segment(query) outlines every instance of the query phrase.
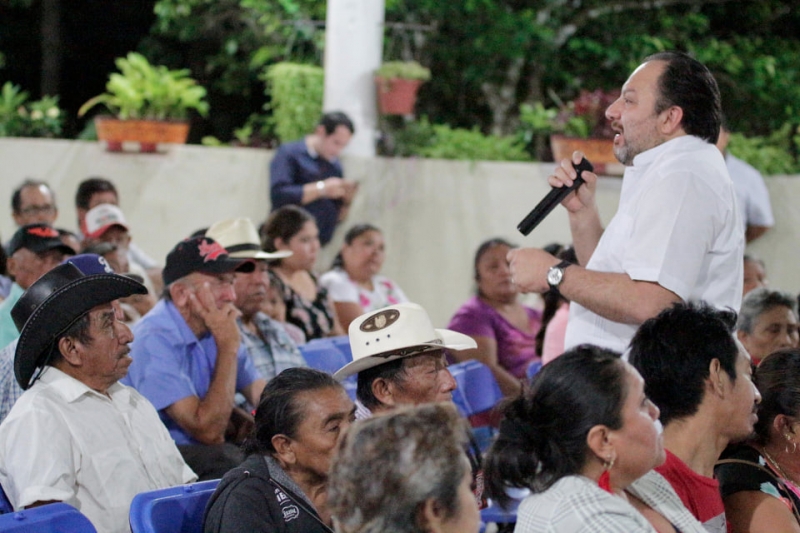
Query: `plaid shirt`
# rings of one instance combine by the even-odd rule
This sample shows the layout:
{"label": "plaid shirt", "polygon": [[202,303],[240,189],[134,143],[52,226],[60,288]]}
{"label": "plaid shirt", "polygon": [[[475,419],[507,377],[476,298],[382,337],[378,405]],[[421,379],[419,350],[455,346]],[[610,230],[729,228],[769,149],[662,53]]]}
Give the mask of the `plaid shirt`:
{"label": "plaid shirt", "polygon": [[268,381],[287,368],[308,366],[302,356],[297,346],[280,324],[269,318],[266,314],[258,312],[252,320],[261,335],[255,334],[243,326],[241,319],[238,323],[243,343],[257,370]]}
{"label": "plaid shirt", "polygon": [[16,380],[14,373],[14,360],[18,339],[16,339],[0,351],[0,422],[3,421],[17,400],[24,392]]}

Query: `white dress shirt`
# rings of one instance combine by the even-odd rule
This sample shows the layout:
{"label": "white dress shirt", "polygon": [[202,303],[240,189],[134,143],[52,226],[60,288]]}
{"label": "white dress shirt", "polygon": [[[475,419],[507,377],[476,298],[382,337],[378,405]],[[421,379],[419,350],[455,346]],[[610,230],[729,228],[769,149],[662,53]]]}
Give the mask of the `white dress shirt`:
{"label": "white dress shirt", "polygon": [[[692,136],[681,136],[640,154],[634,159],[633,166],[626,168],[617,212],[603,234],[587,265],[588,269],[601,272],[626,273],[632,280],[654,282],[671,291],[685,301],[704,300],[717,307],[738,310],[742,299],[744,238],[734,190],[722,155],[714,145]],[[565,349],[583,343],[591,343],[620,352],[624,352],[638,326],[609,321],[574,302],[570,306],[570,318],[566,332]]]}
{"label": "white dress shirt", "polygon": [[39,501],[62,501],[75,507],[88,517],[99,532],[129,532],[129,505],[135,495],[142,492],[195,481],[195,473],[187,466],[153,406],[134,389],[117,383],[110,387],[107,395],[96,392],[81,382],[53,367],[48,367],[39,380],[20,397],[0,427],[0,481],[15,509],[20,509]]}

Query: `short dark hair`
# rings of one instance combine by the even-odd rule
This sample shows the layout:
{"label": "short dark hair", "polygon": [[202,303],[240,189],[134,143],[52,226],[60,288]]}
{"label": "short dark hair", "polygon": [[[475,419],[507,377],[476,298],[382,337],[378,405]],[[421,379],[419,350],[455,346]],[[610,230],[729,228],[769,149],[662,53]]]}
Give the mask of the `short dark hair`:
{"label": "short dark hair", "polygon": [[[373,231],[381,233],[380,229],[373,225],[368,223],[361,223],[353,226],[348,230],[344,237],[344,244],[348,245],[352,245],[353,241],[360,236],[368,232]],[[337,253],[331,265],[331,269],[338,268],[344,268],[344,263],[341,251]]]}
{"label": "short dark hair", "polygon": [[323,114],[318,123],[318,126],[323,126],[326,135],[330,135],[335,132],[336,128],[339,126],[344,126],[349,130],[351,134],[355,133],[354,125],[349,117],[345,113],[338,111],[334,111]]}
{"label": "short dark hair", "polygon": [[754,427],[757,439],[762,446],[768,442],[770,429],[776,416],[781,414],[794,418],[800,416],[800,349],[792,348],[777,351],[764,358],[754,372],[754,382],[761,395],[762,399],[757,408],[758,419]]}
{"label": "short dark hair", "polygon": [[589,455],[587,436],[592,427],[602,425],[614,430],[622,427],[622,410],[628,392],[625,385],[625,366],[617,353],[592,345],[581,345],[568,351],[543,367],[520,396],[506,401],[502,408],[503,420],[483,463],[488,494],[502,505],[510,499],[505,490],[509,487],[527,488],[535,492],[545,491],[561,478],[579,473],[583,468]]}
{"label": "short dark hair", "polygon": [[114,184],[107,179],[100,177],[90,177],[81,182],[77,189],[75,197],[75,206],[79,208],[88,210],[91,198],[94,194],[102,192],[112,192],[118,199],[118,193]]}
{"label": "short dark hair", "polygon": [[400,358],[360,371],[357,375],[357,382],[356,397],[366,408],[372,410],[383,405],[374,395],[372,388],[372,384],[375,380],[380,379],[395,382],[399,380],[403,370],[403,364],[404,358]]}
{"label": "short dark hair", "polygon": [[682,125],[687,134],[697,136],[713,144],[718,140],[721,122],[721,99],[719,89],[715,79],[707,67],[687,54],[676,51],[665,51],[648,56],[644,62],[656,60],[665,62],[666,66],[658,81],[659,96],[656,103],[656,113],[660,113],[672,106],[679,106],[683,111]]}
{"label": "short dark hair", "polygon": [[244,445],[245,453],[271,454],[276,452],[272,442],[272,437],[282,434],[295,439],[297,430],[304,417],[303,406],[296,400],[300,394],[330,388],[344,390],[341,384],[329,374],[310,368],[296,367],[285,370],[269,381],[262,392],[255,415],[255,424],[251,433]]}
{"label": "short dark hair", "polygon": [[279,237],[285,244],[300,231],[306,222],[316,220],[313,215],[303,208],[296,205],[287,205],[277,209],[271,213],[261,228],[262,246],[266,252],[273,252],[277,251],[275,242]]}
{"label": "short dark hair", "polygon": [[721,368],[727,373],[733,383],[736,379],[736,363],[739,351],[733,336],[736,315],[733,311],[717,309],[704,302],[682,303],[677,303],[644,322],[639,328],[630,343],[629,362],[639,371],[645,382],[645,392],[661,411],[660,420],[664,426],[673,420],[694,415],[702,402],[705,392],[705,381],[709,378],[710,364],[715,359],[719,360]]}
{"label": "short dark hair", "polygon": [[45,181],[30,178],[26,178],[13,192],[11,202],[12,212],[15,214],[20,214],[22,209],[21,202],[21,194],[23,190],[29,187],[35,187],[37,188],[43,186],[47,188],[51,196],[54,206],[56,202],[55,193]]}

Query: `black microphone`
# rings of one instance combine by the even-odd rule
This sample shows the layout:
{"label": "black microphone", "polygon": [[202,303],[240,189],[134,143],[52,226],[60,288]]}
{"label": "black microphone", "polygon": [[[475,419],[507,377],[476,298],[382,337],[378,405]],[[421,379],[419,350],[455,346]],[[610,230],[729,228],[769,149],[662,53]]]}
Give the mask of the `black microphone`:
{"label": "black microphone", "polygon": [[577,176],[571,186],[554,187],[519,224],[517,228],[525,237],[538,225],[565,197],[585,182],[582,177],[582,172],[586,170],[593,172],[594,168],[592,164],[584,157],[578,165],[573,164],[573,168],[577,171]]}

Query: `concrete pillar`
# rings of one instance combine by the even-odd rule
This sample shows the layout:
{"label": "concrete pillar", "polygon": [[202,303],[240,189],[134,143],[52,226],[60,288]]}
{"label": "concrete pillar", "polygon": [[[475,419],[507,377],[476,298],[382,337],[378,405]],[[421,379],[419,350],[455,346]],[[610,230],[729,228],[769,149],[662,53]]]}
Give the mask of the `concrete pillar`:
{"label": "concrete pillar", "polygon": [[373,73],[380,66],[382,59],[384,0],[328,0],[327,5],[325,54],[324,60],[325,78],[323,110],[328,111],[339,110],[344,112],[353,120],[356,132],[346,150],[346,154],[368,157],[374,156],[377,134],[376,90],[373,80]]}

